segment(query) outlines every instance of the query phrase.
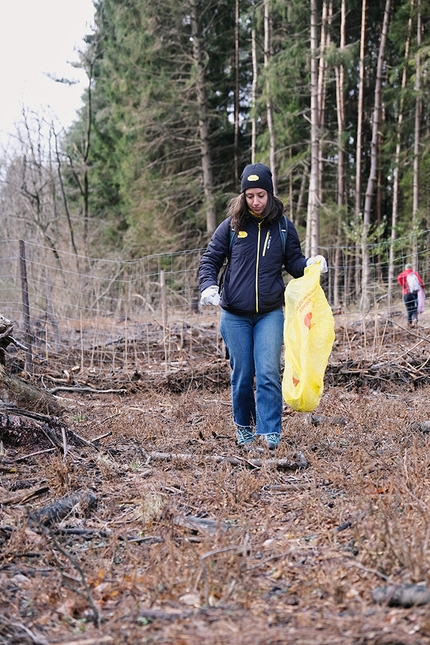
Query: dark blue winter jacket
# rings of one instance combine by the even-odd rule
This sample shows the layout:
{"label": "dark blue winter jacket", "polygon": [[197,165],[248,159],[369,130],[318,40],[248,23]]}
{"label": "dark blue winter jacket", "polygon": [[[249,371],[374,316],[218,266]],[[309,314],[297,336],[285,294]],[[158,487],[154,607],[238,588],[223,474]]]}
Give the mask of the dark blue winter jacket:
{"label": "dark blue winter jacket", "polygon": [[[278,222],[269,223],[250,216],[242,231],[238,232],[231,249],[231,254],[223,280],[220,306],[231,312],[241,314],[265,313],[283,306],[285,287],[282,274],[283,267],[295,278],[302,277],[307,260],[302,253],[297,232],[292,222],[287,220],[288,228],[284,258],[281,236]],[[199,284],[201,292],[208,287],[217,284],[220,270],[229,253],[231,224],[231,218],[227,217],[216,229],[206,250],[201,259],[199,269]]]}

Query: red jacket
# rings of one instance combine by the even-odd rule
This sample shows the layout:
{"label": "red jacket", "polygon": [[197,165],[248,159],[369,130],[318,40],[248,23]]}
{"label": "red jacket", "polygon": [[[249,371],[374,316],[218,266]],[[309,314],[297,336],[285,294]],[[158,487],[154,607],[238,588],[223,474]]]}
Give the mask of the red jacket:
{"label": "red jacket", "polygon": [[[412,273],[414,273],[412,269],[406,269],[397,276],[397,279],[399,283],[402,288],[402,293],[404,294],[408,294],[409,292],[407,281],[407,276]],[[421,277],[417,271],[414,272],[415,273],[422,288],[424,288],[424,283]]]}

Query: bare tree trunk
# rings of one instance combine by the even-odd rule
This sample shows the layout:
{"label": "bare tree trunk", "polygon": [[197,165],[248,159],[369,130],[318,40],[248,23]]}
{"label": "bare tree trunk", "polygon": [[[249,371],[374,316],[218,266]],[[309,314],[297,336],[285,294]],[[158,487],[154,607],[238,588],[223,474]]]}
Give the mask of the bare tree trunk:
{"label": "bare tree trunk", "polygon": [[269,67],[272,54],[271,47],[271,29],[270,6],[270,0],[264,0],[264,64],[266,75],[266,103],[267,123],[269,135],[269,163],[272,173],[272,177],[275,196],[277,193],[277,178],[275,158],[275,148],[276,150],[273,116],[273,105],[271,97],[270,76],[270,72]]}
{"label": "bare tree trunk", "polygon": [[[253,70],[252,85],[252,106],[255,108],[257,96],[258,67],[257,58],[257,53],[256,30],[253,24],[252,31],[252,66]],[[251,151],[251,163],[255,163],[256,155],[256,116],[254,111],[252,118],[252,128]]]}
{"label": "bare tree trunk", "polygon": [[93,113],[92,96],[92,91],[95,66],[99,56],[98,49],[98,44],[95,40],[90,47],[81,55],[82,59],[82,65],[85,70],[88,81],[87,87],[86,118],[86,127],[85,136],[80,151],[80,169],[76,168],[72,158],[69,156],[69,163],[75,180],[81,195],[83,206],[83,242],[85,250],[86,260],[88,265],[90,255],[89,250],[90,239],[89,230],[89,163],[91,143]]}
{"label": "bare tree trunk", "polygon": [[205,80],[205,74],[201,41],[201,36],[198,18],[198,8],[196,0],[194,0],[191,12],[191,30],[193,41],[193,55],[196,72],[196,88],[199,112],[199,130],[201,157],[203,176],[203,188],[205,200],[206,218],[206,228],[209,235],[213,233],[216,227],[216,215],[210,145],[209,140],[209,129],[207,109],[207,102]]}
{"label": "bare tree trunk", "polygon": [[370,169],[366,191],[363,215],[363,225],[361,245],[362,255],[362,282],[361,309],[363,313],[368,308],[369,304],[368,286],[369,272],[368,236],[370,227],[370,221],[371,209],[377,175],[378,141],[378,134],[381,110],[381,101],[382,69],[388,28],[391,0],[386,0],[377,64],[373,114],[372,123],[372,136],[370,150]]}
{"label": "bare tree trunk", "polygon": [[235,94],[234,117],[234,170],[236,179],[238,182],[239,176],[238,160],[239,138],[239,86],[240,88],[239,72],[239,18],[240,0],[235,0]]}
{"label": "bare tree trunk", "polygon": [[[289,178],[289,217],[294,224],[295,218],[294,206],[293,195],[293,174],[290,169]],[[289,151],[289,155],[290,167],[291,167],[292,154],[292,150],[290,147]]]}
{"label": "bare tree trunk", "polygon": [[318,113],[318,69],[317,46],[317,4],[316,0],[311,0],[311,9],[310,13],[311,25],[310,31],[311,35],[310,42],[311,40],[311,165],[309,186],[308,207],[305,254],[308,256],[317,254],[319,243],[319,205],[318,201],[319,185],[319,136]]}
{"label": "bare tree trunk", "polygon": [[92,117],[92,85],[93,71],[95,60],[89,62],[90,73],[88,76],[87,113],[87,124],[86,137],[84,145],[83,164],[83,181],[82,192],[84,208],[84,217],[83,221],[84,225],[84,242],[86,253],[86,257],[89,258],[89,189],[88,166],[91,141]]}
{"label": "bare tree trunk", "polygon": [[[340,248],[342,224],[342,211],[344,203],[345,183],[344,156],[344,145],[343,141],[344,137],[345,117],[344,82],[344,77],[345,71],[342,61],[335,69],[336,89],[336,106],[338,129],[338,140],[337,153],[338,157],[337,176],[337,203],[338,207],[337,240],[334,267],[333,302],[334,306],[338,307],[340,303],[340,287],[339,283],[340,275]],[[346,0],[342,0],[341,7],[340,36],[340,49],[342,53],[345,49]]]}
{"label": "bare tree trunk", "polygon": [[300,184],[299,192],[297,200],[297,213],[301,213],[304,208],[305,195],[305,191],[308,180],[309,171],[309,167],[306,163],[304,166]]}
{"label": "bare tree trunk", "polygon": [[359,79],[358,111],[357,120],[356,160],[355,203],[355,216],[358,216],[360,211],[361,195],[361,160],[362,138],[363,103],[364,89],[364,57],[365,49],[366,27],[366,0],[363,0],[362,5],[362,18],[361,25],[360,48]]}
{"label": "bare tree trunk", "polygon": [[415,84],[416,97],[415,108],[414,140],[413,163],[413,195],[412,218],[413,240],[412,254],[414,269],[418,271],[418,242],[417,238],[418,226],[419,190],[419,146],[422,104],[421,101],[421,66],[420,51],[422,39],[421,4],[421,0],[417,0],[417,46]]}
{"label": "bare tree trunk", "polygon": [[74,254],[75,254],[78,267],[79,269],[79,264],[78,253],[76,245],[75,240],[74,230],[67,197],[62,173],[62,165],[60,151],[58,144],[58,134],[54,131],[55,149],[56,160],[57,166],[57,170],[62,198],[68,226],[71,244]]}
{"label": "bare tree trunk", "polygon": [[318,83],[318,117],[319,135],[320,139],[319,144],[319,166],[318,189],[318,202],[322,204],[322,191],[323,185],[322,181],[323,171],[323,130],[325,123],[326,87],[327,66],[326,57],[326,52],[330,43],[330,32],[327,26],[331,23],[332,11],[332,5],[330,1],[330,10],[328,9],[326,0],[324,0],[322,7],[321,29],[320,40],[319,60]]}
{"label": "bare tree trunk", "polygon": [[[52,231],[51,221],[53,207],[52,203],[46,203],[46,184],[55,180],[53,176],[47,177],[45,169],[45,161],[43,155],[43,147],[41,143],[41,121],[37,119],[37,129],[36,142],[34,141],[27,113],[23,109],[22,116],[27,138],[26,142],[22,141],[23,146],[27,145],[28,155],[24,153],[22,161],[22,174],[20,190],[21,195],[25,197],[31,217],[32,224],[37,228],[50,248],[61,271],[63,270],[59,252],[57,248],[59,241]],[[49,154],[51,150],[51,144],[49,140]]]}
{"label": "bare tree trunk", "polygon": [[[359,79],[358,111],[357,116],[356,162],[355,174],[355,207],[354,212],[356,220],[359,217],[361,208],[361,166],[362,144],[363,99],[364,95],[364,61],[366,33],[366,10],[367,12],[366,0],[362,0],[362,14],[361,23],[360,46]],[[357,296],[359,293],[359,273],[358,269],[359,261],[359,245],[357,241],[356,246],[356,261],[357,269],[355,273],[355,289]]]}
{"label": "bare tree trunk", "polygon": [[[400,153],[401,147],[401,132],[403,120],[403,98],[401,97],[400,102],[397,129],[397,137],[395,155],[395,160],[393,176],[393,202],[392,209],[391,230],[389,259],[388,282],[387,305],[389,311],[391,309],[393,285],[395,280],[394,270],[396,230],[398,217],[399,178]],[[412,25],[412,18],[410,17],[408,23],[408,30],[407,39],[405,45],[405,59],[403,67],[401,88],[405,90],[407,79],[407,67],[409,55]],[[413,0],[411,1],[411,13],[414,5]]]}

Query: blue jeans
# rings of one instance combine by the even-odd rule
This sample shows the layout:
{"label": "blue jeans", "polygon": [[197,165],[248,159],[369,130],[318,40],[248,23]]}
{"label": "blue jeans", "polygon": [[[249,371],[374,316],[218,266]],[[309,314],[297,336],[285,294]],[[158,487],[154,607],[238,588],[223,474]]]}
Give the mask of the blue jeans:
{"label": "blue jeans", "polygon": [[[240,426],[256,425],[256,433],[260,435],[274,433],[281,433],[283,404],[280,371],[280,360],[283,340],[284,310],[280,308],[268,313],[260,314],[239,315],[223,310],[221,314],[220,331],[228,351],[232,370],[230,379],[234,422]],[[254,377],[256,390],[254,396]]]}

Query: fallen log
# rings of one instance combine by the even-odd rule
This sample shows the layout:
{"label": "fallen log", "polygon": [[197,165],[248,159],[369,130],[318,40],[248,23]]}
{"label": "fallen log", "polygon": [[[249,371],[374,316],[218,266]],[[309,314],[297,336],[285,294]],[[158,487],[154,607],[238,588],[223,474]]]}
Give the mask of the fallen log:
{"label": "fallen log", "polygon": [[372,591],[372,596],[374,603],[385,604],[388,606],[409,608],[410,607],[428,604],[430,603],[430,588],[424,585],[408,584],[402,584],[400,585],[391,585],[378,587]]}
{"label": "fallen log", "polygon": [[299,451],[297,460],[289,459],[276,459],[272,458],[266,459],[260,459],[236,457],[217,455],[198,455],[187,453],[172,453],[152,452],[148,454],[148,463],[152,460],[177,461],[197,461],[200,459],[212,461],[216,463],[228,463],[236,466],[245,464],[255,468],[261,468],[263,465],[268,466],[273,466],[277,469],[282,470],[293,470],[301,468],[307,468],[309,464],[307,460],[303,454]]}
{"label": "fallen log", "polygon": [[80,510],[86,513],[96,509],[98,501],[97,496],[91,491],[82,491],[58,500],[47,506],[32,511],[29,516],[29,521],[34,524],[48,526],[63,519],[72,512],[75,507],[79,506]]}
{"label": "fallen log", "polygon": [[14,375],[9,375],[4,366],[0,363],[0,399],[12,405],[15,405],[22,410],[25,409],[36,413],[51,414],[58,416],[61,411],[61,407],[53,395],[38,388]]}

